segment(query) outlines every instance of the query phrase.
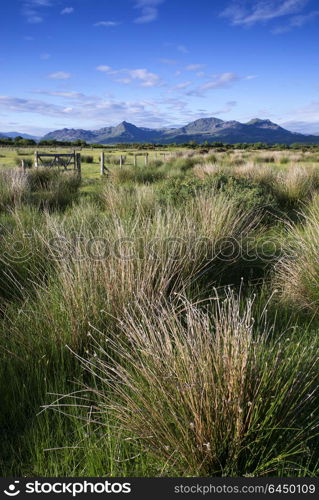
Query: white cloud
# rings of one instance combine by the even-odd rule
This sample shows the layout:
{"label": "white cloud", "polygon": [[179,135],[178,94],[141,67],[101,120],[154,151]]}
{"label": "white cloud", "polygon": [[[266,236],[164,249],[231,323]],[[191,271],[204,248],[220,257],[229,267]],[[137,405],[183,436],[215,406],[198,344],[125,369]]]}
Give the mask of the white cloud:
{"label": "white cloud", "polygon": [[97,70],[101,72],[104,72],[108,73],[112,71],[113,71],[111,67],[106,65],[101,65],[95,68],[97,69]]}
{"label": "white cloud", "polygon": [[134,20],[134,22],[139,24],[148,23],[156,20],[158,16],[158,9],[159,5],[163,3],[166,0],[137,0],[135,4],[135,9],[140,9],[141,13],[141,15]]}
{"label": "white cloud", "polygon": [[233,25],[252,25],[258,22],[263,22],[295,14],[303,10],[305,6],[309,3],[309,0],[233,0],[230,4],[220,15],[229,19]]}
{"label": "white cloud", "polygon": [[160,83],[160,77],[156,74],[149,71],[145,69],[137,69],[135,70],[129,70],[128,73],[133,80],[140,80],[141,82],[141,86],[146,87],[151,87],[158,86]]}
{"label": "white cloud", "polygon": [[112,27],[117,26],[121,23],[113,21],[100,21],[95,23],[94,22],[94,26],[101,27]]}
{"label": "white cloud", "polygon": [[131,83],[134,81],[139,81],[142,87],[154,87],[164,85],[160,78],[156,73],[151,72],[146,69],[121,69],[117,70],[105,65],[101,65],[96,68],[99,72],[104,72],[110,75],[117,77],[116,81],[120,83],[127,84]]}
{"label": "white cloud", "polygon": [[44,53],[40,54],[40,59],[45,60],[46,60],[50,59],[51,55],[48,53]]}
{"label": "white cloud", "polygon": [[70,14],[74,12],[74,8],[72,7],[65,7],[65,8],[61,10],[60,14],[63,15]]}
{"label": "white cloud", "polygon": [[57,71],[59,72],[55,72],[48,75],[47,77],[51,79],[59,80],[63,80],[71,78],[71,74],[63,71]]}

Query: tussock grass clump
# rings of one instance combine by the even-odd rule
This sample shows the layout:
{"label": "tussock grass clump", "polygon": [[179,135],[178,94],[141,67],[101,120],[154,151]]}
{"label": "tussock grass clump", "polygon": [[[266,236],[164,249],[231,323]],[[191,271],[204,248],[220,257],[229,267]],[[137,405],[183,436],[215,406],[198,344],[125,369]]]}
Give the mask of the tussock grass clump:
{"label": "tussock grass clump", "polygon": [[27,178],[30,188],[33,193],[32,202],[42,208],[51,210],[58,209],[64,209],[69,205],[73,203],[77,198],[81,180],[77,174],[73,172],[60,172],[55,169],[43,168],[39,168],[30,171]]}
{"label": "tussock grass clump", "polygon": [[33,164],[33,158],[22,158],[18,156],[15,159],[15,164],[17,167],[21,167],[22,165],[22,161],[24,161],[24,164],[26,168],[32,168]]}
{"label": "tussock grass clump", "polygon": [[161,180],[165,177],[165,173],[159,169],[157,165],[150,165],[148,166],[124,167],[113,170],[112,177],[115,183],[122,184],[133,183],[142,184],[151,184],[157,182]]}
{"label": "tussock grass clump", "polygon": [[[135,297],[142,295],[154,299],[190,289],[194,286],[209,287],[238,259],[242,258],[240,250],[235,252],[232,257],[222,258],[229,248],[229,239],[237,241],[240,248],[245,246],[245,240],[253,234],[259,218],[238,205],[236,201],[220,194],[211,200],[204,196],[198,198],[182,208],[167,207],[164,212],[160,207],[154,210],[150,218],[148,212],[137,211],[129,217],[119,217],[119,213],[110,211],[105,216],[96,220],[92,229],[83,222],[80,226],[81,238],[78,238],[75,249],[69,236],[74,232],[69,224],[65,227],[63,223],[52,227],[52,235],[69,241],[73,250],[57,263],[59,293],[63,295],[60,302],[68,305],[68,315],[73,317],[71,324],[80,334],[89,322],[100,316],[99,311],[105,311],[115,316],[121,315],[122,308]],[[79,228],[79,223],[74,220],[75,228]],[[185,207],[188,214],[185,218]],[[83,219],[83,214],[77,214]],[[111,203],[117,203],[116,199]]]}
{"label": "tussock grass clump", "polygon": [[9,170],[4,170],[0,172],[0,212],[16,207],[21,206],[22,202],[27,200],[29,192],[29,188],[26,175],[20,170],[14,169]]}
{"label": "tussock grass clump", "polygon": [[46,278],[52,269],[52,262],[48,261],[48,256],[46,248],[46,242],[50,237],[50,233],[46,225],[45,216],[33,207],[23,207],[1,217],[0,222],[0,231],[1,235],[0,246],[0,310],[7,301],[18,300],[23,300],[39,286],[45,282]]}
{"label": "tussock grass clump", "polygon": [[[107,165],[120,165],[121,159],[120,161],[120,156],[110,155],[105,155],[106,166]],[[122,156],[122,165],[126,165],[125,164],[127,161],[127,157],[123,155]]]}
{"label": "tussock grass clump", "polygon": [[[114,193],[107,199],[111,204],[103,215],[99,206],[87,203],[72,209],[72,217],[68,211],[63,215],[45,214],[45,228],[39,231],[39,238],[44,247],[40,256],[35,252],[34,258],[21,268],[28,280],[33,269],[35,276],[31,283],[38,283],[38,293],[24,289],[26,308],[21,307],[24,330],[45,331],[48,338],[66,339],[78,348],[86,343],[89,322],[103,329],[114,318],[121,317],[124,308],[136,298],[142,296],[156,302],[177,293],[183,293],[195,296],[208,293],[213,283],[217,284],[223,275],[232,280],[231,270],[235,263],[242,261],[248,239],[253,236],[259,218],[239,206],[237,202],[222,194],[216,195],[213,200],[203,196],[181,208],[152,206],[152,191],[145,190],[144,197],[135,201],[129,208],[133,213],[117,211],[116,205],[120,200]],[[42,270],[40,284],[35,278],[43,258],[48,262],[48,277]],[[233,249],[229,240],[237,242],[238,248]],[[128,199],[124,192],[122,201]]]}
{"label": "tussock grass clump", "polygon": [[303,214],[304,220],[302,225],[289,225],[288,230],[287,237],[289,244],[283,257],[280,261],[276,268],[275,281],[282,293],[282,300],[298,308],[304,308],[317,313],[319,309],[319,262],[318,258],[319,236],[319,198],[316,196],[309,208]]}
{"label": "tussock grass clump", "polygon": [[282,204],[296,206],[310,198],[319,186],[319,173],[317,169],[298,167],[293,167],[284,172],[280,172],[275,179],[273,185],[273,190],[279,200]]}
{"label": "tussock grass clump", "polygon": [[295,461],[298,456],[300,466],[309,459],[318,422],[318,339],[312,338],[302,344],[295,338],[288,338],[284,335],[277,340],[271,340],[267,328],[254,331],[254,321],[252,317],[252,301],[248,300],[243,307],[230,291],[224,300],[215,297],[212,315],[183,300],[178,304],[157,304],[144,301],[133,305],[124,311],[120,321],[120,334],[114,341],[108,336],[106,345],[102,337],[93,344],[95,355],[83,363],[87,370],[101,381],[98,393],[99,409],[94,415],[95,420],[108,411],[115,415],[120,426],[143,443],[145,451],[153,455],[167,466],[165,473],[172,468],[176,474],[196,476],[283,475],[299,468]]}
{"label": "tussock grass clump", "polygon": [[125,218],[131,218],[133,214],[139,214],[143,216],[147,215],[151,215],[157,210],[156,193],[153,185],[139,185],[138,187],[135,185],[116,185],[109,183],[100,191],[99,200],[101,201],[103,209],[114,217]]}

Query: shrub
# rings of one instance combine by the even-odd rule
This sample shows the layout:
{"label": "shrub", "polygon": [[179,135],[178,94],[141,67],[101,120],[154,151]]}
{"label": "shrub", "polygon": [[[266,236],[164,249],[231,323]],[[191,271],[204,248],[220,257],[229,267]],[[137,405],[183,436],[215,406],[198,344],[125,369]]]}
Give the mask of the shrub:
{"label": "shrub", "polygon": [[94,157],[91,155],[81,155],[81,161],[84,163],[90,164],[94,163]]}
{"label": "shrub", "polygon": [[214,192],[224,192],[228,196],[235,199],[249,210],[253,208],[263,208],[271,213],[275,213],[277,209],[277,204],[275,199],[267,189],[247,179],[224,174],[225,173],[217,173],[212,175],[208,175],[202,179],[190,177],[170,179],[163,183],[159,189],[159,199],[161,203],[168,203],[179,204],[197,196],[201,192],[205,192],[213,196]]}

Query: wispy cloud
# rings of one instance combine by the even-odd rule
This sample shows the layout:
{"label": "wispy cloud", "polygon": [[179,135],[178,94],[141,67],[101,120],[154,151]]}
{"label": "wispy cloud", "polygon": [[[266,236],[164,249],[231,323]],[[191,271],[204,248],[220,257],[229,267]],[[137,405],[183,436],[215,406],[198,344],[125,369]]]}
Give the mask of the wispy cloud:
{"label": "wispy cloud", "polygon": [[50,59],[51,55],[48,53],[44,53],[40,54],[40,59],[45,60],[46,60]]}
{"label": "wispy cloud", "polygon": [[[12,96],[0,96],[0,111],[7,113],[21,113],[59,118],[61,123],[54,123],[55,128],[61,128],[66,126],[79,127],[81,120],[85,128],[99,128],[99,126],[113,125],[124,120],[129,121],[141,126],[157,127],[174,126],[178,123],[184,124],[198,118],[222,114],[230,112],[236,104],[235,100],[215,109],[189,109],[188,99],[181,99],[171,98],[155,100],[142,100],[124,101],[83,94],[79,92],[60,92],[64,104],[55,104],[39,99],[24,99]],[[49,95],[59,94],[57,92],[39,91],[37,92]]]}
{"label": "wispy cloud", "polygon": [[57,117],[62,118],[61,128],[72,122],[72,126],[78,126],[80,120],[88,126],[88,121],[105,126],[106,124],[113,125],[125,119],[144,126],[162,126],[169,125],[174,118],[167,110],[159,109],[158,104],[153,101],[143,100],[137,101],[123,101],[111,99],[107,99],[97,96],[87,96],[79,93],[79,99],[71,97],[70,102],[65,101],[65,105],[49,103],[39,99],[24,99],[11,96],[0,96],[0,110],[7,112],[33,114],[37,114],[41,116]]}
{"label": "wispy cloud", "polygon": [[186,82],[182,82],[178,84],[173,87],[173,90],[183,90],[191,86],[194,83],[191,81],[184,81]]}
{"label": "wispy cloud", "polygon": [[228,72],[217,74],[218,75],[213,75],[210,80],[206,82],[206,83],[189,90],[187,90],[186,95],[192,96],[203,97],[207,92],[212,90],[229,88],[232,84],[242,80],[252,79],[249,77],[238,76],[236,73]]}
{"label": "wispy cloud", "polygon": [[42,12],[44,7],[51,7],[52,5],[51,0],[24,0],[22,7],[22,14],[26,19],[28,23],[33,24],[38,24],[44,21]]}
{"label": "wispy cloud", "polygon": [[178,51],[182,53],[187,54],[189,53],[189,49],[184,45],[179,45],[176,47]]}
{"label": "wispy cloud", "polygon": [[306,7],[310,0],[233,0],[230,4],[221,14],[221,16],[229,19],[233,25],[245,25],[247,26],[255,24],[259,22],[264,22],[279,18],[296,14],[302,11]]}
{"label": "wispy cloud", "polygon": [[151,72],[146,69],[121,69],[117,70],[105,65],[101,65],[96,68],[99,72],[103,72],[116,77],[116,81],[120,83],[127,84],[131,83],[134,81],[138,81],[142,87],[153,87],[162,86],[163,82],[158,74]]}
{"label": "wispy cloud", "polygon": [[135,19],[134,22],[140,24],[148,23],[156,20],[158,16],[158,9],[159,5],[163,3],[166,0],[137,0],[135,4],[135,8],[140,10],[140,16]]}
{"label": "wispy cloud", "polygon": [[73,91],[53,91],[41,90],[40,90],[33,91],[33,94],[48,95],[48,96],[63,97],[69,99],[80,99],[85,98],[85,94],[79,92]]}
{"label": "wispy cloud", "polygon": [[185,70],[190,71],[197,71],[202,69],[207,65],[201,64],[190,64],[185,67]]}
{"label": "wispy cloud", "polygon": [[311,122],[301,121],[290,121],[281,123],[281,126],[293,132],[298,132],[298,133],[319,135],[319,120]]}
{"label": "wispy cloud", "polygon": [[74,8],[72,7],[65,7],[65,8],[61,10],[60,14],[63,15],[72,14],[74,12]]}
{"label": "wispy cloud", "polygon": [[114,27],[120,25],[120,23],[119,22],[111,21],[100,21],[95,23],[94,22],[94,26],[101,27]]}
{"label": "wispy cloud", "polygon": [[204,91],[206,90],[222,88],[228,87],[231,83],[238,81],[240,78],[237,74],[229,72],[228,73],[224,73],[217,75],[210,81],[200,87],[200,90]]}
{"label": "wispy cloud", "polygon": [[65,80],[71,78],[71,74],[63,71],[57,71],[59,72],[54,72],[47,75],[48,78],[56,80]]}
{"label": "wispy cloud", "polygon": [[277,27],[272,30],[273,35],[274,34],[280,34],[288,32],[295,28],[299,28],[311,22],[319,16],[319,10],[318,10],[302,15],[298,15],[290,17],[285,24]]}
{"label": "wispy cloud", "polygon": [[176,65],[177,63],[177,61],[173,59],[162,58],[158,61],[161,62],[163,64],[172,65]]}
{"label": "wispy cloud", "polygon": [[0,96],[0,108],[10,111],[19,112],[42,114],[50,116],[60,116],[64,114],[65,107],[44,102],[44,101],[32,99],[26,99],[9,96]]}

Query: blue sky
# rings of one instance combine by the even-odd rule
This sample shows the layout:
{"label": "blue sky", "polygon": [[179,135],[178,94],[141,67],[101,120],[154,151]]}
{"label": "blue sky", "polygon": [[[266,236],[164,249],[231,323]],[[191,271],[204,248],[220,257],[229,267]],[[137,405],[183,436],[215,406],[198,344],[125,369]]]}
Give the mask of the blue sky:
{"label": "blue sky", "polygon": [[268,118],[292,130],[319,134],[319,75],[318,52],[319,30],[319,0],[115,0],[13,0],[0,3],[0,131],[18,130],[40,135],[50,130],[66,127],[93,129],[116,124],[124,120],[147,127],[164,127],[184,124],[200,117],[215,116],[225,120],[247,121],[253,117]]}

